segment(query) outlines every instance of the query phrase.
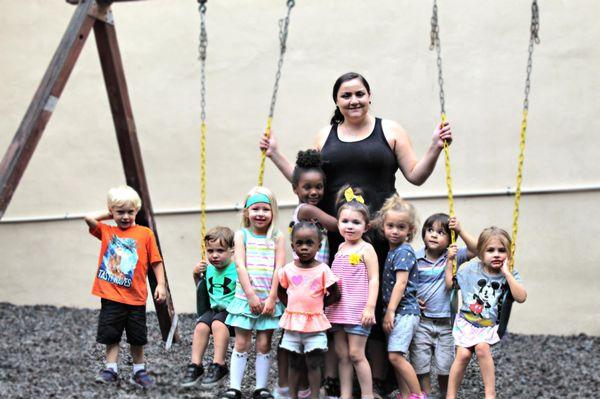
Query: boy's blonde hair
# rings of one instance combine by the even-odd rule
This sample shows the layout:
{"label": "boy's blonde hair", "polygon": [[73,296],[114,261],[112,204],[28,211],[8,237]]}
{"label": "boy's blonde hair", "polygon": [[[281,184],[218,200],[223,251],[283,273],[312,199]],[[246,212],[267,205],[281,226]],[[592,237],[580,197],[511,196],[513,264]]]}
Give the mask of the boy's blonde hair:
{"label": "boy's blonde hair", "polygon": [[495,226],[491,226],[483,230],[478,239],[477,246],[477,253],[479,258],[482,259],[482,255],[484,251],[490,240],[496,238],[504,245],[507,250],[508,258],[510,258],[511,239],[509,234],[505,230]]}
{"label": "boy's blonde hair", "polygon": [[271,208],[272,216],[271,223],[267,232],[267,237],[271,239],[275,238],[278,233],[277,225],[278,215],[278,208],[276,199],[272,191],[267,188],[263,186],[255,186],[247,194],[244,199],[244,208],[242,214],[242,226],[247,228],[250,227],[250,221],[248,215],[248,210],[246,206],[248,199],[254,195],[259,194],[266,196],[269,200]]}
{"label": "boy's blonde hair", "polygon": [[409,219],[410,230],[406,240],[407,242],[411,242],[416,235],[418,222],[416,210],[412,204],[401,198],[398,194],[394,194],[386,199],[383,205],[377,214],[374,223],[379,232],[383,234],[383,228],[386,214],[390,211],[394,211],[407,214]]}
{"label": "boy's blonde hair", "polygon": [[110,209],[116,206],[122,206],[128,204],[133,206],[138,212],[141,207],[142,202],[140,197],[136,191],[132,188],[126,185],[122,185],[117,187],[112,188],[108,191],[107,198],[107,205],[109,209]]}
{"label": "boy's blonde hair", "polygon": [[230,249],[234,247],[234,232],[230,228],[221,226],[217,226],[209,230],[204,237],[205,243],[212,242],[216,242],[218,243],[227,249]]}

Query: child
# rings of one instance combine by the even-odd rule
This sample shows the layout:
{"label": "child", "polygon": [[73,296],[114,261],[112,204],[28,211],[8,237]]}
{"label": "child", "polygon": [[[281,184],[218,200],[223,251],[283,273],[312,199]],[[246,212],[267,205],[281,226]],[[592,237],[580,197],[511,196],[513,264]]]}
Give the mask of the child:
{"label": "child", "polygon": [[406,384],[410,393],[409,398],[421,398],[421,391],[415,370],[405,357],[408,353],[410,343],[418,325],[420,312],[417,297],[418,273],[415,252],[408,243],[412,240],[416,232],[416,213],[412,205],[395,194],[385,201],[379,213],[378,224],[389,244],[389,250],[384,267],[382,289],[381,288],[384,311],[383,329],[388,338],[388,358],[397,373]]}
{"label": "child", "polygon": [[229,329],[225,324],[227,313],[226,308],[233,298],[237,279],[236,265],[232,260],[234,241],[234,233],[228,227],[215,227],[207,232],[204,238],[207,261],[203,260],[194,268],[194,279],[197,286],[203,273],[206,280],[206,285],[210,302],[210,308],[196,320],[192,346],[191,362],[188,366],[181,386],[188,387],[197,384],[204,372],[202,360],[212,332],[214,342],[214,357],[201,383],[202,387],[209,388],[218,384],[220,380],[228,374],[228,369],[225,363],[225,359],[230,337]]}
{"label": "child", "polygon": [[[498,333],[498,303],[508,289],[516,302],[523,303],[526,299],[527,295],[517,271],[510,272],[508,264],[510,255],[511,239],[507,232],[497,227],[491,227],[483,230],[477,242],[477,251],[480,261],[473,261],[463,266],[457,271],[456,280],[462,294],[462,305],[454,323],[453,335],[457,348],[456,357],[450,369],[447,398],[454,399],[473,353],[477,354],[485,391],[485,398],[495,398],[495,375],[491,347],[500,340]],[[451,288],[453,283],[452,263],[457,251],[455,244],[449,250],[445,273],[446,288]]]}
{"label": "child", "polygon": [[[315,221],[326,229],[322,235],[321,245],[315,258],[322,263],[329,264],[329,246],[326,231],[337,231],[337,220],[317,207],[324,194],[325,176],[322,167],[321,155],[319,151],[312,149],[298,152],[296,163],[292,176],[292,187],[299,200],[299,204],[294,210],[290,227],[301,221]],[[326,375],[325,382],[326,394],[335,397],[339,397],[339,381],[337,377],[337,359],[333,350],[326,353],[326,363],[325,367]],[[287,351],[281,351],[279,345],[277,351],[279,382],[278,386],[273,393],[275,397],[283,399],[289,397],[288,377],[287,373],[288,369]],[[309,390],[302,390],[298,393],[301,398],[307,396]],[[305,369],[300,381],[306,381]],[[292,252],[293,258],[297,259],[296,253]]]}
{"label": "child", "polygon": [[270,365],[271,340],[274,329],[278,328],[279,318],[283,312],[283,306],[277,299],[277,291],[278,283],[275,271],[285,263],[284,237],[277,229],[277,203],[271,191],[263,187],[254,187],[245,198],[243,214],[243,228],[235,234],[235,259],[238,275],[235,296],[227,308],[228,314],[226,324],[235,327],[235,344],[230,363],[230,388],[220,396],[224,399],[242,399],[241,384],[247,361],[253,331],[256,331],[256,387],[252,398],[273,398],[266,387]]}
{"label": "child", "polygon": [[339,279],[338,283],[341,293],[341,301],[326,308],[326,316],[333,325],[336,354],[339,360],[339,371],[342,399],[352,398],[353,366],[356,372],[363,398],[373,398],[371,369],[365,355],[365,348],[370,329],[375,322],[374,312],[379,288],[378,260],[373,246],[363,240],[363,235],[366,231],[370,220],[369,211],[362,197],[352,188],[342,188],[338,211],[338,228],[344,240],[335,256],[331,269]]}
{"label": "child", "polygon": [[339,300],[339,290],[336,283],[338,279],[327,265],[314,258],[319,251],[323,233],[314,223],[302,221],[295,224],[292,229],[292,249],[296,255],[296,259],[279,270],[280,298],[286,303],[287,307],[280,321],[280,326],[285,330],[280,347],[289,352],[289,367],[290,393],[292,398],[298,398],[298,384],[300,377],[300,371],[304,368],[302,363],[306,363],[311,394],[311,398],[316,399],[320,397],[321,371],[324,361],[324,355],[328,348],[326,332],[331,326],[323,311],[325,295],[327,295],[327,305]]}
{"label": "child", "polygon": [[[147,342],[146,313],[147,288],[146,283],[147,270],[150,265],[156,277],[157,284],[154,295],[157,302],[163,302],[166,298],[166,290],[164,270],[161,257],[153,232],[149,228],[136,225],[135,218],[141,206],[141,198],[131,187],[121,186],[108,190],[108,211],[95,215],[89,215],[84,218],[91,234],[101,240],[99,263],[93,287],[92,294],[101,297],[101,306],[96,341],[106,346],[106,368],[101,371],[95,381],[99,383],[115,383],[118,379],[118,362],[119,344],[123,330],[125,330],[133,359],[133,372],[129,382],[143,388],[151,388],[155,383],[145,369],[143,347]],[[113,219],[117,226],[111,226],[100,221]]]}
{"label": "child", "polygon": [[427,394],[431,393],[430,372],[431,360],[435,359],[435,367],[441,396],[445,397],[447,388],[448,376],[454,357],[454,341],[452,337],[452,326],[450,302],[450,293],[445,284],[445,266],[447,261],[451,230],[455,231],[468,247],[458,250],[455,260],[458,266],[474,257],[476,253],[476,240],[461,228],[455,217],[450,218],[446,213],[436,213],[427,218],[422,228],[421,234],[425,247],[416,253],[418,272],[418,285],[417,294],[421,307],[421,318],[411,344],[411,361],[417,374],[422,391]]}

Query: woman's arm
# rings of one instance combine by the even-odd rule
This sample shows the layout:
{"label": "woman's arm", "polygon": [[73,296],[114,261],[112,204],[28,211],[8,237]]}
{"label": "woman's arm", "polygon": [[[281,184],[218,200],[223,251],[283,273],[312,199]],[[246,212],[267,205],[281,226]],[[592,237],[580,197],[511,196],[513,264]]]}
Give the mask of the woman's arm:
{"label": "woman's arm", "polygon": [[508,266],[508,262],[506,259],[501,270],[506,279],[510,289],[512,295],[515,301],[519,303],[523,303],[527,298],[527,294],[525,289],[522,284],[518,282],[510,271]]}
{"label": "woman's arm", "polygon": [[414,149],[407,133],[400,125],[392,121],[385,120],[383,125],[382,125],[388,141],[393,143],[393,150],[396,156],[400,169],[407,180],[414,185],[420,185],[424,183],[434,170],[439,155],[443,148],[443,142],[447,140],[450,144],[452,140],[452,135],[450,126],[448,122],[440,123],[436,128],[433,134],[433,141],[423,157],[419,160],[415,154]]}
{"label": "woman's arm", "polygon": [[316,220],[329,231],[337,231],[338,229],[337,222],[336,218],[326,213],[320,209],[313,205],[309,204],[304,204],[300,209],[298,213],[298,220]]}
{"label": "woman's arm", "polygon": [[372,245],[366,244],[365,253],[364,251],[363,258],[367,269],[368,279],[368,293],[367,302],[362,317],[362,326],[368,326],[376,323],[374,312],[379,290],[379,268],[377,255]]}
{"label": "woman's arm", "polygon": [[235,233],[234,244],[234,256],[236,264],[236,268],[238,276],[238,280],[247,297],[250,308],[253,313],[258,314],[262,313],[262,305],[260,300],[254,291],[253,287],[251,286],[250,279],[247,272],[245,264],[245,249],[243,233],[239,231]]}
{"label": "woman's arm", "polygon": [[277,142],[275,138],[272,129],[269,137],[265,134],[262,135],[259,145],[260,150],[266,152],[266,156],[271,159],[271,160],[281,172],[287,180],[291,182],[294,168],[294,165],[286,158],[284,154],[280,152]]}
{"label": "woman's arm", "polygon": [[392,330],[394,326],[394,321],[397,308],[403,296],[408,280],[409,273],[405,270],[397,270],[396,273],[396,282],[392,290],[389,303],[386,309],[384,317],[383,326],[384,332],[389,335]]}

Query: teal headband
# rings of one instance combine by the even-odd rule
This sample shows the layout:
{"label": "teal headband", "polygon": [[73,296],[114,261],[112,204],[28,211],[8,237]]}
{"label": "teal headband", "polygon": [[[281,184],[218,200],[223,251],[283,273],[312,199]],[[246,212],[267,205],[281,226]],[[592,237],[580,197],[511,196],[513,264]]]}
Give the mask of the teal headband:
{"label": "teal headband", "polygon": [[247,208],[254,204],[259,203],[264,203],[271,204],[271,201],[267,195],[260,193],[256,193],[252,195],[246,200],[245,208],[246,207]]}

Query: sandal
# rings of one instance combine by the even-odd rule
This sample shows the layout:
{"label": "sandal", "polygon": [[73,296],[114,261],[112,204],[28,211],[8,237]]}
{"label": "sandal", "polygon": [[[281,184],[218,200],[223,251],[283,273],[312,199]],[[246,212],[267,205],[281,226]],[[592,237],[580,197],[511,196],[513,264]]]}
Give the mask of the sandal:
{"label": "sandal", "polygon": [[274,397],[268,389],[264,388],[260,388],[258,389],[257,389],[253,392],[252,397],[254,399],[274,399]]}
{"label": "sandal", "polygon": [[242,399],[242,392],[238,390],[233,388],[229,388],[228,390],[223,393],[219,396],[219,399]]}

